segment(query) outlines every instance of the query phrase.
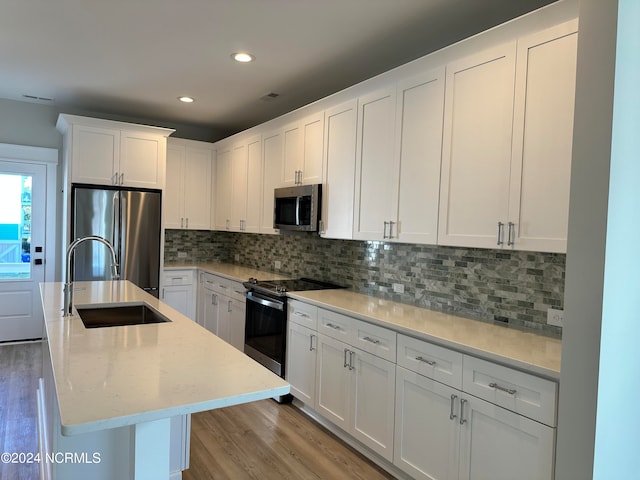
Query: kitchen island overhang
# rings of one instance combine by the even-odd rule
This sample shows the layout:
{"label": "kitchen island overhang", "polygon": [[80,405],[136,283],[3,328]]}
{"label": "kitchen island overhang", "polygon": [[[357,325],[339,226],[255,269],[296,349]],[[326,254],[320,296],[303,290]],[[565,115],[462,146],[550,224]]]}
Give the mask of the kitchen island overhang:
{"label": "kitchen island overhang", "polygon": [[[42,283],[41,290],[45,327],[44,381],[39,396],[45,422],[51,424],[54,417],[59,417],[59,426],[45,425],[41,429],[40,450],[51,450],[55,429],[66,437],[88,434],[99,435],[112,429],[128,427],[139,435],[131,434],[132,451],[127,460],[131,465],[129,478],[153,478],[136,471],[141,465],[158,464],[156,457],[167,456],[169,433],[166,427],[161,427],[154,433],[144,436],[147,428],[172,417],[284,395],[289,392],[289,384],[244,354],[167,305],[127,281],[102,282],[78,282],[74,284],[76,306],[106,307],[127,304],[145,303],[171,321],[162,323],[94,328],[86,328],[76,311],[70,317],[63,317],[63,283]],[[143,438],[150,439],[160,448],[151,449],[134,446]],[[57,411],[46,413],[46,406],[54,403]],[[168,467],[164,476],[155,478],[169,478]]]}

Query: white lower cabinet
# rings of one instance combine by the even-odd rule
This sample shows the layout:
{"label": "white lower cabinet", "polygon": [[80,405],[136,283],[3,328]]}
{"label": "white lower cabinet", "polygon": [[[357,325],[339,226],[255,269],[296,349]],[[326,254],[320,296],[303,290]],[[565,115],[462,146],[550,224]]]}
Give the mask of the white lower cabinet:
{"label": "white lower cabinet", "polygon": [[298,324],[290,321],[288,327],[287,350],[287,357],[294,360],[289,361],[285,370],[287,380],[291,385],[291,394],[303,402],[311,408],[315,408],[316,372],[316,364],[318,336],[316,331]]}
{"label": "white lower cabinet", "polygon": [[244,351],[245,319],[245,311],[244,288],[241,283],[229,280],[219,276],[204,272],[200,276],[200,284],[198,296],[198,323],[239,350]]}
{"label": "white lower cabinet", "polygon": [[291,385],[291,394],[310,408],[412,478],[426,480],[553,480],[554,473],[558,383],[553,381],[401,334],[387,328],[291,299],[288,308],[287,379]]}
{"label": "white lower cabinet", "polygon": [[193,320],[197,319],[195,315],[196,311],[195,296],[193,276],[193,270],[189,269],[183,270],[166,270],[163,274],[163,285],[161,293],[161,300]]}
{"label": "white lower cabinet", "polygon": [[522,416],[443,384],[398,366],[397,371],[396,400],[395,465],[416,479],[441,480],[451,479],[532,480],[549,480],[553,478],[554,438],[555,433],[553,428]]}
{"label": "white lower cabinet", "polygon": [[316,383],[317,387],[317,411],[387,460],[391,461],[393,456],[393,432],[395,368],[394,364],[381,358],[353,347],[333,338],[319,334],[318,343]]}

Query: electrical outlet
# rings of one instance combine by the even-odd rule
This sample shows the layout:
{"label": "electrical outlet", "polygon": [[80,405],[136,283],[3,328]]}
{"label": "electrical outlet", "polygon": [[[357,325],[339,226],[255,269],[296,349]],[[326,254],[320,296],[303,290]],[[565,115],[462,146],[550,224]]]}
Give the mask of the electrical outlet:
{"label": "electrical outlet", "polygon": [[178,258],[185,258],[187,257],[187,253],[185,252],[178,252],[178,255],[177,253]]}
{"label": "electrical outlet", "polygon": [[564,314],[563,310],[556,309],[552,308],[548,308],[547,317],[547,323],[554,326],[563,327],[564,319]]}
{"label": "electrical outlet", "polygon": [[234,260],[237,262],[241,261],[240,260],[240,256],[239,254],[235,254],[234,256]]}
{"label": "electrical outlet", "polygon": [[278,270],[281,268],[281,262],[277,260],[275,261],[274,262],[274,267],[277,271]]}
{"label": "electrical outlet", "polygon": [[399,283],[393,283],[393,291],[400,294],[404,293],[404,285]]}

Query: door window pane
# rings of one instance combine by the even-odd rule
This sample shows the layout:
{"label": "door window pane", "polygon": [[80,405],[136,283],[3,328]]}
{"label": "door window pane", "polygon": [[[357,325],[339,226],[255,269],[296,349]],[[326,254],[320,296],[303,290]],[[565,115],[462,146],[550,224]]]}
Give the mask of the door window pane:
{"label": "door window pane", "polygon": [[32,176],[15,174],[0,173],[0,280],[31,279],[30,249],[31,237],[31,212]]}

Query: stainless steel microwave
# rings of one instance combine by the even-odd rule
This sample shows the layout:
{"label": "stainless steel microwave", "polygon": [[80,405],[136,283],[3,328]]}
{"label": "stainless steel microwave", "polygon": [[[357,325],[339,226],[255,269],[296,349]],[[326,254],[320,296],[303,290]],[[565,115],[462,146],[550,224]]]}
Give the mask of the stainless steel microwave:
{"label": "stainless steel microwave", "polygon": [[311,184],[274,189],[274,228],[282,230],[313,231],[318,231],[318,226],[320,218],[321,196],[322,185],[318,184]]}

